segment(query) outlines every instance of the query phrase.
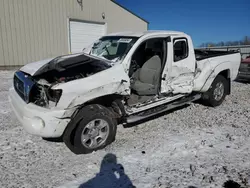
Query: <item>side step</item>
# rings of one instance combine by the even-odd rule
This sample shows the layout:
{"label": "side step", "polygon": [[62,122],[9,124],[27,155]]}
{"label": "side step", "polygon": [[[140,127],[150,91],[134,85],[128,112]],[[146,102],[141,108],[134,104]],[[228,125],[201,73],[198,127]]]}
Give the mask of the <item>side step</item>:
{"label": "side step", "polygon": [[179,107],[191,102],[195,101],[201,98],[201,94],[197,94],[187,97],[183,98],[174,102],[172,102],[165,104],[162,105],[154,108],[152,108],[143,112],[127,117],[126,121],[128,124],[140,121],[141,120],[148,118],[161,113],[168,111],[177,107]]}

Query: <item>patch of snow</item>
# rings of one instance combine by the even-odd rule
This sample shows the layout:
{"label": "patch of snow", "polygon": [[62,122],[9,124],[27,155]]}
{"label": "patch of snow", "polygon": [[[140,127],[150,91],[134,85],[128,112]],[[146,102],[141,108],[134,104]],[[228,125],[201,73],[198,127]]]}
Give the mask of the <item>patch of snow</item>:
{"label": "patch of snow", "polygon": [[[211,108],[195,103],[189,106],[175,111],[145,122],[134,127],[125,129],[119,125],[115,142],[104,149],[87,155],[75,155],[62,143],[48,142],[39,137],[30,135],[24,131],[11,110],[8,102],[8,89],[12,83],[13,71],[2,71],[0,75],[1,80],[0,91],[0,116],[0,187],[23,187],[27,188],[40,187],[60,187],[64,188],[101,186],[106,187],[128,187],[132,184],[139,188],[187,187],[191,186],[198,187],[221,187],[227,180],[233,180],[245,187],[250,186],[250,113],[250,85],[234,82],[232,86],[232,93],[220,107]],[[104,163],[108,156],[112,158]]]}

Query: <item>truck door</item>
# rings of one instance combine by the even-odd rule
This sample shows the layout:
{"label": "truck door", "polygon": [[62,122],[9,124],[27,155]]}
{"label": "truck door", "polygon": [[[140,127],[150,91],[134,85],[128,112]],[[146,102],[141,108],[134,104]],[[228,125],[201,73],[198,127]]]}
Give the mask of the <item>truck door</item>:
{"label": "truck door", "polygon": [[194,85],[195,64],[195,60],[194,51],[192,43],[191,41],[189,45],[188,38],[183,37],[179,38],[171,37],[173,42],[169,42],[168,45],[168,56],[165,70],[163,72],[162,87],[161,89],[162,93],[171,93],[175,94],[184,93],[191,93],[193,89]]}

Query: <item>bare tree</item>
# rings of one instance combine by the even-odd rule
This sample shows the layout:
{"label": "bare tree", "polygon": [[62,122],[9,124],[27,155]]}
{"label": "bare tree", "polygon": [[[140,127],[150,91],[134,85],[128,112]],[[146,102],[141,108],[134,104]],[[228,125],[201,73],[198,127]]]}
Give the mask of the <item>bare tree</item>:
{"label": "bare tree", "polygon": [[216,43],[211,42],[203,43],[199,46],[202,47],[208,47],[223,46],[230,46],[245,45],[250,45],[250,37],[248,36],[244,36],[242,40],[234,41],[223,41]]}

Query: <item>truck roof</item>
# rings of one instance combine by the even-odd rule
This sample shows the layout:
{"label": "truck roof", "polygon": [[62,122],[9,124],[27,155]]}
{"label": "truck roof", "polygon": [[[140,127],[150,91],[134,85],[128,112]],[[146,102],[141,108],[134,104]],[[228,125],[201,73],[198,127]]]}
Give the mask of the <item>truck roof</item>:
{"label": "truck roof", "polygon": [[151,35],[159,34],[174,35],[178,35],[183,34],[181,35],[185,34],[185,33],[177,31],[160,30],[159,30],[147,30],[149,31],[139,32],[133,32],[127,31],[125,32],[111,33],[105,36],[125,36],[136,37],[140,37],[146,35],[150,36]]}

